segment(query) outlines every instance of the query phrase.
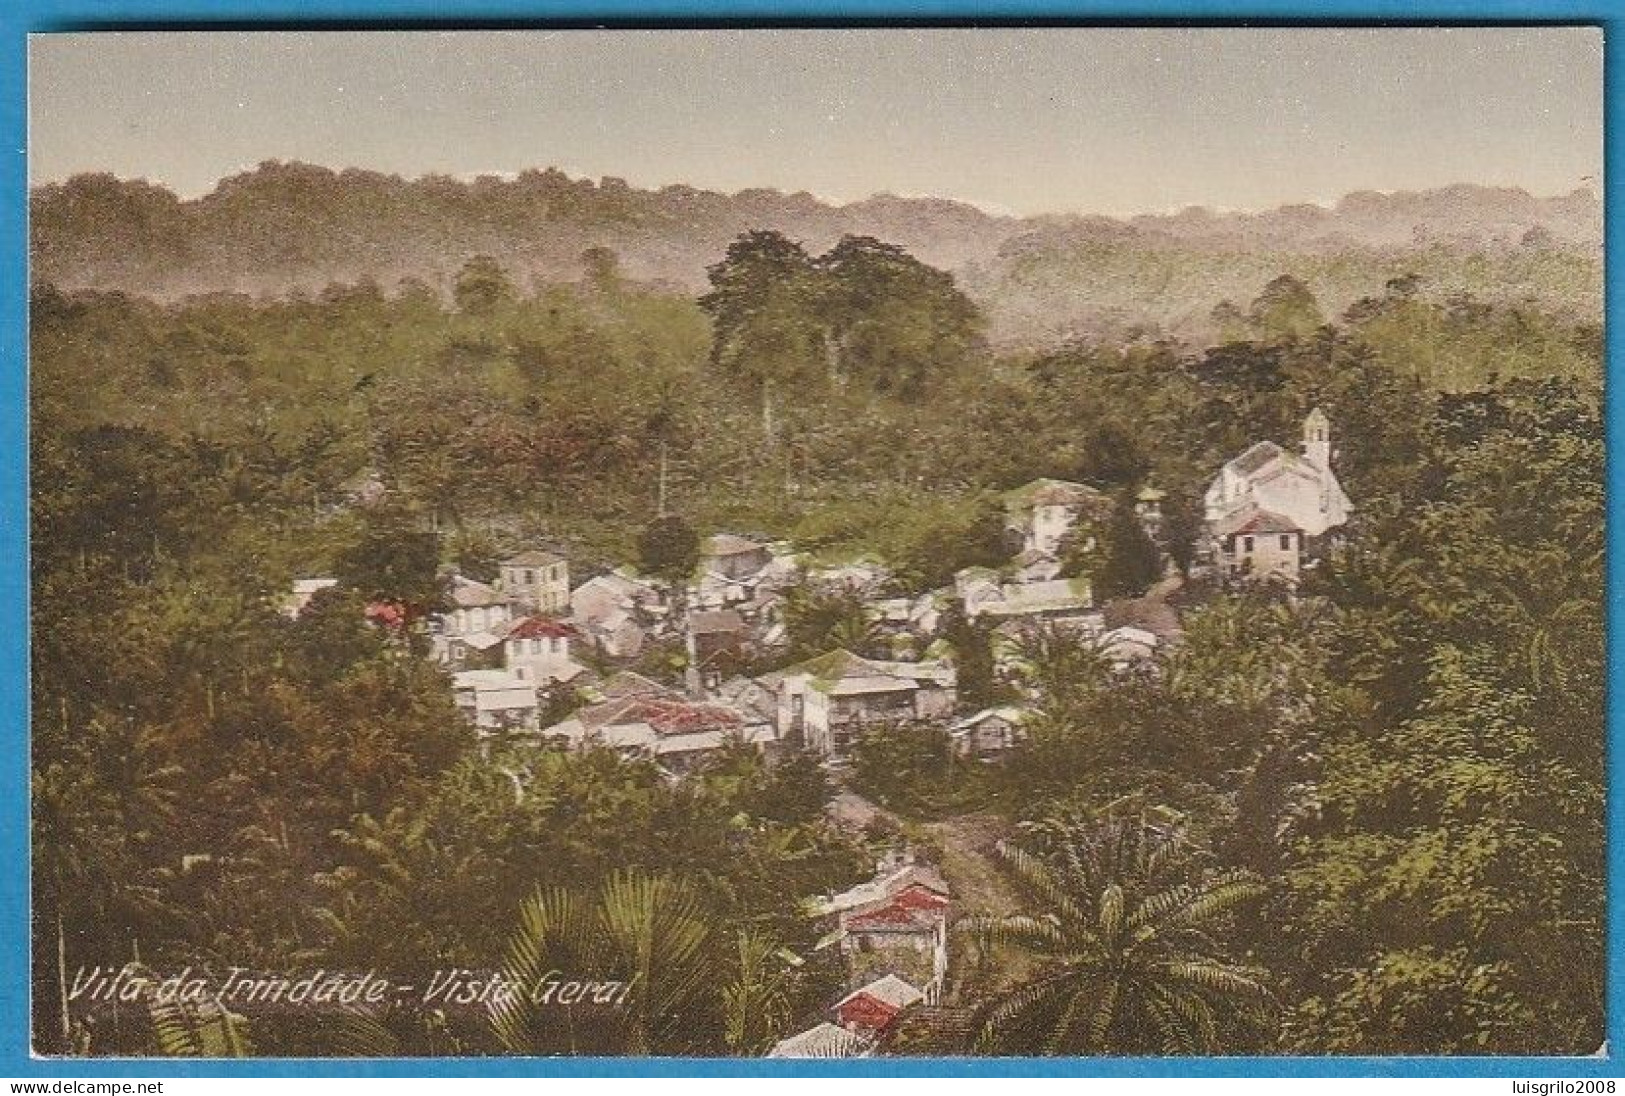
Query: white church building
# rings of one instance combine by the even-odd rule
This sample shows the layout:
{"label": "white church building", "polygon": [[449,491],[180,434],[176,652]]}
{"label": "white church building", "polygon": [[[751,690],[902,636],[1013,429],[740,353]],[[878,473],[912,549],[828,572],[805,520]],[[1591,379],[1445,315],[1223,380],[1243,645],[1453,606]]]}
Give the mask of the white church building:
{"label": "white church building", "polygon": [[1326,537],[1348,521],[1354,507],[1333,471],[1329,419],[1318,406],[1304,420],[1301,453],[1293,453],[1270,441],[1258,442],[1224,465],[1203,496],[1210,557],[1223,575],[1236,579],[1274,577],[1296,583],[1306,559],[1316,553]]}

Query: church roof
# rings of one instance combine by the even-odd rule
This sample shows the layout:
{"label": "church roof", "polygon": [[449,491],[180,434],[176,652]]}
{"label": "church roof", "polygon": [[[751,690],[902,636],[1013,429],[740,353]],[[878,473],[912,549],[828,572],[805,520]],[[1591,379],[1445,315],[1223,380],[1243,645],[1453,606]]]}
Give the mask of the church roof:
{"label": "church roof", "polygon": [[1229,462],[1230,468],[1238,474],[1246,476],[1258,472],[1276,459],[1287,455],[1281,447],[1270,441],[1263,441],[1257,443]]}

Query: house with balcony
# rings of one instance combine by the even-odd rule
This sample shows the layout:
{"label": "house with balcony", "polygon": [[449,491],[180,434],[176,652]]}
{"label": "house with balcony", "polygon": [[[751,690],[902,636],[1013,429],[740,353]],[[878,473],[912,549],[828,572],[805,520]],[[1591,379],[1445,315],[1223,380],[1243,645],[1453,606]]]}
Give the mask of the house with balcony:
{"label": "house with balcony", "polygon": [[905,662],[867,659],[839,649],[771,675],[771,685],[777,696],[777,723],[780,737],[801,741],[818,754],[842,756],[866,727],[884,724],[948,720],[956,704],[956,675],[952,664],[942,661]]}

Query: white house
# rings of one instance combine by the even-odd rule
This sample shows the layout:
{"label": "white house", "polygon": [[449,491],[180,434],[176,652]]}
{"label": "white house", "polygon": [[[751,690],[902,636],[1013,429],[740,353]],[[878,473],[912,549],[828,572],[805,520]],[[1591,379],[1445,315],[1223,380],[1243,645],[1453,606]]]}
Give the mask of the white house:
{"label": "white house", "polygon": [[1275,578],[1294,585],[1300,576],[1307,546],[1307,535],[1304,529],[1287,516],[1252,505],[1248,505],[1213,522],[1209,531],[1215,559],[1225,575],[1239,579],[1257,580]]}
{"label": "white house", "polygon": [[441,618],[443,634],[447,636],[467,636],[482,632],[498,632],[514,618],[511,597],[493,586],[459,575],[452,575],[447,594],[450,608]]}
{"label": "white house", "polygon": [[1099,490],[1074,482],[1042,477],[1004,494],[1010,527],[1020,532],[1024,551],[1036,551],[1052,555],[1058,552],[1063,538],[1083,516],[1099,517],[1110,511],[1109,499]]}
{"label": "white house", "polygon": [[533,731],[537,728],[538,700],[535,684],[503,670],[471,670],[453,674],[453,689],[456,706],[481,731],[513,730]]}
{"label": "white house", "polygon": [[548,617],[528,617],[518,622],[508,631],[504,641],[504,665],[507,670],[533,686],[573,680],[586,669],[571,658],[570,643],[576,632],[569,624]]}
{"label": "white house", "polygon": [[515,601],[530,611],[551,614],[563,613],[570,604],[569,563],[562,557],[546,551],[527,550],[501,562],[499,585]]}
{"label": "white house", "polygon": [[701,570],[711,572],[736,580],[745,580],[756,574],[773,559],[769,544],[730,534],[723,533],[708,538],[702,549]]}
{"label": "white house", "polygon": [[1095,616],[1091,584],[1085,576],[1037,582],[1001,584],[992,592],[984,586],[975,587],[975,596],[965,597],[966,614],[973,619],[987,617],[998,623],[1015,619],[1039,619],[1055,621],[1081,620]]}
{"label": "white house", "polygon": [[804,1059],[867,1058],[873,1053],[874,1040],[826,1021],[779,1041],[767,1053],[767,1058]]}
{"label": "white house", "polygon": [[470,656],[491,650],[499,644],[513,620],[514,610],[510,596],[490,585],[459,575],[451,575],[447,592],[448,610],[436,618],[432,649],[435,658],[454,667],[463,665]]}

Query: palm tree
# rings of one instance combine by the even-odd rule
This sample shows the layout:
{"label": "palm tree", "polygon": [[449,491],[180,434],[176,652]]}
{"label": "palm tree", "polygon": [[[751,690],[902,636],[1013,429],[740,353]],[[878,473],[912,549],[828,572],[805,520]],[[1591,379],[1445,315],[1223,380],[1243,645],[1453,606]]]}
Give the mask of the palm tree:
{"label": "palm tree", "polygon": [[[673,878],[622,872],[609,877],[595,893],[585,894],[557,887],[539,890],[526,901],[502,971],[505,982],[520,991],[493,999],[492,1022],[501,1043],[513,1053],[628,1055],[704,1053],[706,998],[718,982],[710,918],[693,887]],[[601,1004],[569,1006],[555,1004],[536,988],[558,978],[623,983],[631,990]]]}
{"label": "palm tree", "polygon": [[1232,962],[1214,932],[1237,906],[1264,893],[1256,878],[1240,871],[1198,876],[1176,830],[1142,820],[1113,819],[1091,825],[1052,821],[1033,827],[1028,850],[1001,842],[997,849],[1023,891],[1043,908],[1037,913],[972,919],[965,927],[987,945],[1009,945],[1030,952],[1042,962],[1033,978],[986,1006],[979,1017],[976,1050],[983,1053],[1067,1054],[1210,1053],[1221,1051],[1226,1034],[1264,1025],[1272,999],[1257,970]]}
{"label": "palm tree", "polygon": [[1093,639],[1050,623],[1040,622],[1023,630],[1015,640],[1012,664],[1019,681],[1031,695],[1042,700],[1043,705],[1054,714],[1077,707],[1099,693],[1111,679],[1110,663],[1102,646]]}
{"label": "palm tree", "polygon": [[[507,1052],[523,1054],[580,1054],[610,1056],[758,1054],[783,1035],[789,1021],[797,976],[782,963],[780,942],[762,927],[727,930],[694,886],[682,878],[631,871],[611,874],[594,893],[555,887],[538,890],[525,902],[501,972],[504,983],[518,991],[494,996],[489,1010],[494,1031]],[[544,987],[560,979],[619,983],[625,990],[567,1008],[551,1000]]]}
{"label": "palm tree", "polygon": [[771,934],[759,929],[744,929],[737,934],[736,976],[722,990],[726,1042],[734,1053],[743,1056],[756,1056],[765,1052],[788,1025],[792,1006],[791,993],[792,973],[779,958],[780,944]]}

